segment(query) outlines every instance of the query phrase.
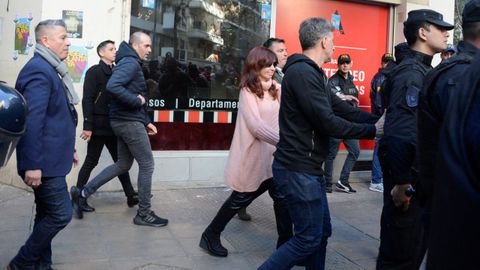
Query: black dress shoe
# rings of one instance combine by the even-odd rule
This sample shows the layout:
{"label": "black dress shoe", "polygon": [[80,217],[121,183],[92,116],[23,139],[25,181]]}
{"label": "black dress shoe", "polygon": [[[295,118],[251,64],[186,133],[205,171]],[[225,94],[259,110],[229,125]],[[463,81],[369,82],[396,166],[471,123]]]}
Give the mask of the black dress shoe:
{"label": "black dress shoe", "polygon": [[133,194],[135,195],[127,196],[127,204],[129,208],[135,207],[134,206],[139,204],[139,202],[138,193]]}
{"label": "black dress shoe", "polygon": [[71,197],[74,216],[79,219],[83,219],[83,212],[81,207],[80,206],[80,191],[76,186],[72,186],[70,192]]}
{"label": "black dress shoe", "polygon": [[201,235],[201,239],[199,245],[202,248],[207,251],[210,255],[220,257],[226,257],[228,254],[228,250],[224,247],[222,245],[220,241],[220,235],[216,235],[208,234],[205,232]]}
{"label": "black dress shoe", "polygon": [[80,207],[83,212],[94,212],[95,210],[95,208],[94,208],[87,203],[87,199],[80,196],[79,201],[79,205]]}

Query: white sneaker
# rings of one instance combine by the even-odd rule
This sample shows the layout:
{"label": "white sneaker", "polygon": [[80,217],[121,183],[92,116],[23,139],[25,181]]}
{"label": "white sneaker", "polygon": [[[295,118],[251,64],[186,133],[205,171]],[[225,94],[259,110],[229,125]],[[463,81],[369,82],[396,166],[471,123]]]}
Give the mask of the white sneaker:
{"label": "white sneaker", "polygon": [[369,190],[377,192],[382,192],[382,194],[384,190],[383,183],[375,184],[371,183],[369,187]]}

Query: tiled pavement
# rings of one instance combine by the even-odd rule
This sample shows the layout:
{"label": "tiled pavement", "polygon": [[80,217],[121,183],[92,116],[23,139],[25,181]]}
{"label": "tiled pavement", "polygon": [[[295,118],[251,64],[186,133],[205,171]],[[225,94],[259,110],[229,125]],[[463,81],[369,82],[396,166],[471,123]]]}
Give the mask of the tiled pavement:
{"label": "tiled pavement", "polygon": [[[172,187],[152,192],[154,196],[152,200],[153,208],[160,216],[169,218],[168,227],[154,228],[133,225],[132,219],[136,212],[135,208],[128,208],[122,192],[98,192],[88,202],[96,208],[95,213],[86,213],[83,220],[74,220],[53,240],[54,268],[62,270],[99,269],[152,269],[239,270],[256,269],[274,250],[276,235],[271,198],[266,195],[261,196],[247,209],[254,219],[250,223],[235,218],[230,222],[222,236],[222,242],[230,251],[228,258],[218,258],[210,256],[197,246],[201,233],[230,192],[226,187],[203,188],[176,188]],[[382,194],[368,191],[368,183],[363,182],[352,184],[358,191],[355,195],[337,192],[328,195],[333,227],[333,235],[329,240],[327,255],[327,269],[341,270],[374,269],[379,242],[379,224],[382,201]],[[34,216],[33,194],[10,186],[0,185],[0,268],[2,269],[15,254],[26,239],[31,229]]]}

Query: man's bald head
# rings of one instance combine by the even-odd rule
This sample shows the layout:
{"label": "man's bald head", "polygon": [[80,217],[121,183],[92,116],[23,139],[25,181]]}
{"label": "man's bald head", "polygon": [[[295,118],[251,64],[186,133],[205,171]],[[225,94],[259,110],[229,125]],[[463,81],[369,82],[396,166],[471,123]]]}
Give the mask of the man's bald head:
{"label": "man's bald head", "polygon": [[130,36],[129,43],[133,49],[137,52],[138,56],[143,60],[147,60],[148,57],[151,51],[151,39],[149,35],[143,32],[138,31],[140,32],[135,32]]}
{"label": "man's bald head", "polygon": [[149,38],[151,37],[147,34],[143,32],[139,31],[132,33],[130,37],[129,42],[130,45],[142,43],[143,39],[147,37]]}

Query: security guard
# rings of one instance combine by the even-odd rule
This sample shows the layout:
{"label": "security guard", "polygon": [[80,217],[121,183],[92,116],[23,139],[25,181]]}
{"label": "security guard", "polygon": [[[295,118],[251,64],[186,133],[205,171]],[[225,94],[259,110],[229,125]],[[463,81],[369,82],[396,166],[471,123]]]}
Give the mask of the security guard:
{"label": "security guard", "polygon": [[329,79],[328,83],[334,93],[343,100],[347,101],[349,103],[353,106],[358,106],[358,90],[353,82],[354,77],[350,72],[352,65],[351,57],[347,54],[340,54],[337,60],[338,71]]}
{"label": "security guard", "polygon": [[[476,119],[472,110],[467,110],[467,105],[472,101],[460,101],[467,96],[466,100],[476,99],[464,92],[472,91],[474,83],[461,86],[464,81],[472,82],[476,79],[465,79],[474,56],[480,47],[480,0],[473,0],[465,5],[462,15],[462,28],[464,40],[457,45],[458,52],[451,58],[443,62],[427,74],[425,85],[421,92],[418,113],[418,145],[419,181],[423,193],[427,200],[427,214],[433,218],[428,218],[424,221],[433,221],[426,227],[431,234],[428,245],[427,269],[474,269],[479,267],[474,253],[478,245],[474,239],[473,235],[478,234],[477,230],[480,223],[478,217],[462,221],[470,213],[478,213],[479,208],[473,208],[480,200],[479,192],[468,183],[475,182],[471,176],[466,176],[470,165],[467,161],[459,168],[454,164],[462,159],[455,155],[469,148],[461,148],[468,145],[468,135],[465,140],[461,136],[455,135],[443,136],[455,139],[449,142],[442,141],[443,146],[439,145],[441,127],[448,115],[450,119],[446,126],[454,127],[466,113]],[[474,128],[465,128],[469,132],[464,133],[463,127],[457,127],[447,131],[452,134],[469,134],[475,136]],[[450,99],[463,113],[457,113],[451,109],[447,110]],[[437,157],[440,149],[448,149],[440,151],[444,165],[439,165]],[[456,154],[450,151],[446,144],[456,147]],[[465,159],[476,165],[475,159],[464,155]],[[472,197],[476,199],[477,203],[473,203]],[[453,141],[461,139],[461,143]],[[479,147],[469,147],[474,150]],[[475,77],[474,73],[469,75]],[[477,219],[477,223],[472,222]],[[478,69],[476,75],[478,77]]]}
{"label": "security guard", "polygon": [[[359,102],[358,97],[358,90],[353,82],[353,76],[350,72],[352,65],[351,57],[347,54],[340,54],[337,60],[338,71],[329,79],[328,84],[332,92],[340,98],[354,107],[357,107]],[[354,193],[357,191],[349,185],[349,175],[360,153],[359,141],[356,139],[344,139],[343,142],[347,149],[348,153],[341,171],[340,180],[335,185],[337,190],[348,193]],[[329,140],[329,153],[324,163],[324,169],[326,184],[326,192],[331,193],[332,189],[333,163],[339,149],[341,139],[330,137]]]}
{"label": "security guard", "polygon": [[433,55],[442,51],[446,48],[449,35],[447,31],[455,27],[444,21],[441,13],[426,9],[409,11],[408,17],[404,24],[404,34],[411,51],[392,71],[391,75],[387,79],[384,93],[387,97],[385,127],[385,134],[382,140],[379,151],[384,180],[384,204],[382,212],[379,255],[377,261],[377,269],[418,269],[425,253],[425,244],[423,236],[423,227],[421,221],[422,211],[417,197],[408,197],[405,191],[415,185],[417,180],[416,151],[416,137],[417,127],[416,112],[418,104],[418,95],[423,86],[424,79],[427,71],[431,69],[431,63]]}

